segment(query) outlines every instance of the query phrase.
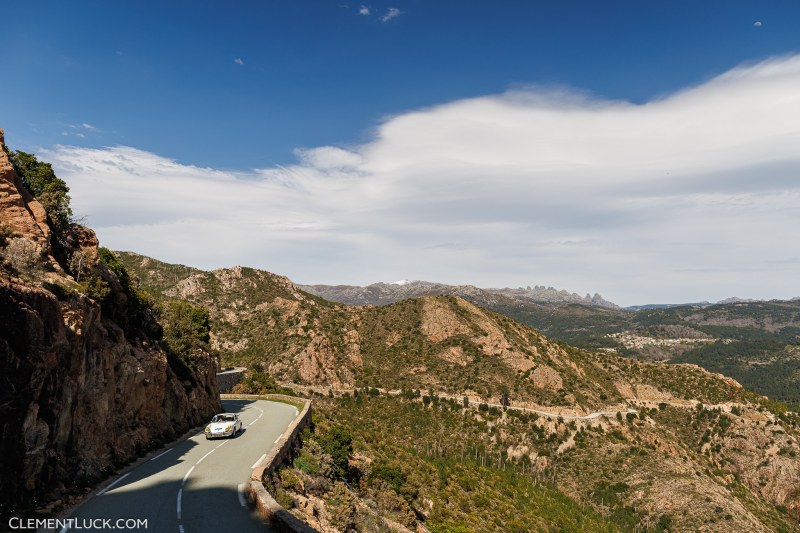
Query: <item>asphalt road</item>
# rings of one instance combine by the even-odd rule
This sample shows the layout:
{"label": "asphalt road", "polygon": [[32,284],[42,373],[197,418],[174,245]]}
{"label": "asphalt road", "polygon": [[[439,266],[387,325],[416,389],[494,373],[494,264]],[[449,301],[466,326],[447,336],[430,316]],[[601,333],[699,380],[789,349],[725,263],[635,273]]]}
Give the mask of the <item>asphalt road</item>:
{"label": "asphalt road", "polygon": [[[202,432],[181,443],[159,453],[143,464],[115,479],[76,509],[70,518],[76,519],[74,527],[60,531],[136,531],[177,533],[269,531],[248,508],[243,491],[254,466],[273,445],[297,414],[297,409],[289,404],[259,400],[222,400],[223,410],[238,413],[243,422],[244,430],[236,438],[207,440]],[[136,520],[147,520],[146,528],[140,522],[136,525]]]}

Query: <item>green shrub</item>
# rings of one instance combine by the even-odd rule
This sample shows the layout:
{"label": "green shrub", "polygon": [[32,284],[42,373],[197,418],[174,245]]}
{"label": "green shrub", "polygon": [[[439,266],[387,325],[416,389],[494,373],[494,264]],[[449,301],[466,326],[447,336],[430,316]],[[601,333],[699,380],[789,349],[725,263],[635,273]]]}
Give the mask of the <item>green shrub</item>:
{"label": "green shrub", "polygon": [[43,288],[44,288],[56,296],[58,300],[64,301],[67,300],[75,294],[73,290],[61,284],[48,282],[43,282]]}
{"label": "green shrub", "polygon": [[413,501],[416,497],[418,493],[417,489],[409,483],[407,474],[398,462],[391,461],[379,460],[372,465],[369,476],[369,480],[372,484],[378,481],[385,483],[395,492],[409,502]]}
{"label": "green shrub", "polygon": [[349,475],[349,459],[352,454],[353,449],[352,444],[353,437],[349,430],[342,426],[336,425],[319,437],[319,442],[322,448],[332,459],[332,474],[335,479],[343,479]]}
{"label": "green shrub", "polygon": [[330,477],[333,471],[333,460],[330,454],[328,454],[316,440],[309,438],[303,440],[303,446],[298,455],[293,462],[293,466],[309,475],[314,476]]}
{"label": "green shrub", "polygon": [[331,523],[340,531],[348,531],[354,528],[356,515],[356,500],[344,483],[340,482],[336,482],[332,490],[330,498],[327,503],[331,514]]}
{"label": "green shrub", "polygon": [[73,215],[70,203],[69,188],[65,182],[56,176],[50,164],[39,161],[35,155],[20,151],[9,152],[9,158],[21,180],[24,187],[41,203],[51,220],[58,236],[62,235],[69,226]]}

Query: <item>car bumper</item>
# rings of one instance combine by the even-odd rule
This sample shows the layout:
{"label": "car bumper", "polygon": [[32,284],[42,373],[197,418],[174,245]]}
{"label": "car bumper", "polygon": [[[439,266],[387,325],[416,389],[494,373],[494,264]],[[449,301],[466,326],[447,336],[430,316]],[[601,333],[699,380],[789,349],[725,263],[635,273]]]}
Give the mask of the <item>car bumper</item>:
{"label": "car bumper", "polygon": [[206,432],[205,434],[207,438],[216,438],[229,437],[233,435],[236,429],[232,429],[227,431],[221,432]]}

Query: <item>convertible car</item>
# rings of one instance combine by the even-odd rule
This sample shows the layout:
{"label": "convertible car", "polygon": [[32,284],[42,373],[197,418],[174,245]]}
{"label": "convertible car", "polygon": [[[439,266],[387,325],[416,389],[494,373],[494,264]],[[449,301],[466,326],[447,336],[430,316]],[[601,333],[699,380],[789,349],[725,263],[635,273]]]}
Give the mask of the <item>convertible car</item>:
{"label": "convertible car", "polygon": [[243,426],[241,421],[237,415],[232,413],[223,413],[215,415],[205,429],[205,437],[208,439],[219,437],[233,437],[241,430]]}

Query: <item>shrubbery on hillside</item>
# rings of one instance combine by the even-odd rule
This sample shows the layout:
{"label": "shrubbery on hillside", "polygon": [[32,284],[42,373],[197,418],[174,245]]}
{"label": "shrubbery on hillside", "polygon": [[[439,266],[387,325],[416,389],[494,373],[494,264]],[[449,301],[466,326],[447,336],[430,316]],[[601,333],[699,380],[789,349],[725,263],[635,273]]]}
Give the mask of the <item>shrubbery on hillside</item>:
{"label": "shrubbery on hillside", "polygon": [[70,204],[69,188],[65,182],[56,176],[52,168],[51,164],[39,161],[35,155],[20,151],[12,151],[7,153],[11,162],[25,187],[42,205],[53,223],[56,234],[63,234],[70,224],[73,214]]}

